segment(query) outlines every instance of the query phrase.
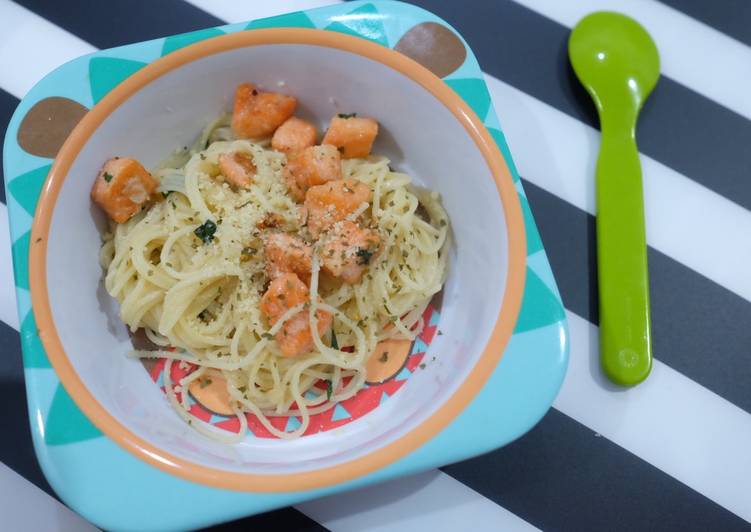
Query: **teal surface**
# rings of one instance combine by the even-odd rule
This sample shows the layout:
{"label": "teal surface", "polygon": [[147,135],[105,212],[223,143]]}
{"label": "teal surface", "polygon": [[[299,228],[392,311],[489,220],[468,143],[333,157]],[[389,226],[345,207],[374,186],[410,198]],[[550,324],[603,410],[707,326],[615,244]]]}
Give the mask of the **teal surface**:
{"label": "teal surface", "polygon": [[[10,123],[4,147],[6,185],[30,419],[35,449],[44,473],[55,490],[67,504],[102,528],[142,530],[179,529],[200,527],[443,465],[495,449],[523,435],[545,414],[561,385],[568,361],[568,331],[558,291],[519,178],[475,57],[464,41],[446,22],[428,12],[408,4],[386,1],[382,2],[355,2],[221,27],[101,51],[77,59],[50,73],[23,98]],[[450,28],[468,51],[464,63],[443,79],[463,98],[484,121],[509,166],[522,205],[528,245],[527,283],[521,312],[516,329],[499,364],[478,396],[447,428],[417,450],[381,470],[349,482],[322,489],[288,493],[239,493],[195,484],[159,471],[119,447],[91,424],[68,396],[52,369],[37,334],[28,291],[28,261],[29,233],[38,196],[51,160],[28,154],[15,142],[19,126],[27,111],[36,103],[51,96],[63,96],[90,108],[131,73],[168,53],[201,40],[246,29],[284,27],[318,28],[354,35],[393,48],[410,28],[425,22],[434,22]]]}

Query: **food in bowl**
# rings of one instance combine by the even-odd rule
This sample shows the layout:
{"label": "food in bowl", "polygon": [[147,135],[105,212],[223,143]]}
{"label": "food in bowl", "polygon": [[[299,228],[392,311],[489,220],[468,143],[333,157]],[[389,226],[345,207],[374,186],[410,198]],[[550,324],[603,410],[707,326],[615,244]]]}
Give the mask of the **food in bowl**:
{"label": "food in bowl", "polygon": [[[133,332],[142,329],[158,349],[133,351],[137,358],[165,358],[164,382],[167,398],[181,417],[203,434],[228,443],[241,441],[247,431],[246,413],[254,414],[267,430],[279,438],[296,438],[307,432],[310,416],[330,409],[367,386],[369,369],[407,350],[424,325],[420,316],[446,279],[449,220],[436,192],[413,186],[408,175],[391,170],[388,159],[370,154],[379,129],[376,120],[351,113],[334,115],[319,146],[315,125],[294,115],[298,100],[292,96],[260,90],[249,82],[237,86],[233,112],[209,125],[194,145],[180,150],[152,173],[132,158],[116,157],[105,162],[92,187],[92,198],[111,218],[101,251],[107,292],[120,303],[120,316]],[[189,412],[189,394],[212,412],[238,417],[241,429],[234,434],[216,430]],[[281,430],[268,419],[272,416],[299,417],[300,425],[292,431]],[[189,370],[178,382],[171,382],[173,363]]]}

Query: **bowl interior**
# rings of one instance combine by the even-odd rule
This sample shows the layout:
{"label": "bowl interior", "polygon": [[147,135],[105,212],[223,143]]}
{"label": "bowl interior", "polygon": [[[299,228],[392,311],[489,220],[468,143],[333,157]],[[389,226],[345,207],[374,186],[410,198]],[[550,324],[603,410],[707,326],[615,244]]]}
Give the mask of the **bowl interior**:
{"label": "bowl interior", "polygon": [[[47,257],[47,282],[53,319],[67,357],[95,399],[127,429],[163,451],[195,463],[235,472],[280,473],[312,470],[344,462],[370,452],[406,434],[441,406],[463,381],[485,347],[499,313],[507,276],[508,241],[503,207],[492,175],[477,146],[451,111],[417,82],[381,63],[356,54],[329,47],[305,44],[267,44],[240,48],[203,57],[170,71],[139,89],[108,116],[87,141],[73,163],[61,189],[52,214]],[[191,144],[205,125],[230,107],[235,85],[250,80],[266,90],[286,92],[299,98],[301,116],[315,121],[321,130],[333,114],[355,112],[378,119],[382,129],[373,152],[390,157],[395,168],[410,174],[416,182],[439,192],[450,217],[454,238],[448,282],[445,286],[440,328],[444,335],[435,338],[426,357],[436,360],[414,374],[394,396],[366,416],[337,429],[289,441],[250,437],[231,447],[202,437],[178,418],[139,361],[125,357],[132,347],[125,327],[119,319],[117,303],[104,291],[98,259],[104,216],[88,197],[93,179],[104,160],[115,155],[135,157],[150,168],[178,147]]]}

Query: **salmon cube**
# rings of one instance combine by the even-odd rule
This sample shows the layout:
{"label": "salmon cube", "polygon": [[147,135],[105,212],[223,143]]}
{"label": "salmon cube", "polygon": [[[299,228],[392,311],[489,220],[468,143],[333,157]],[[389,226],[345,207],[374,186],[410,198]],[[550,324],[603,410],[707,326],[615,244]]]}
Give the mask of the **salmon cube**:
{"label": "salmon cube", "polygon": [[272,325],[288,310],[309,300],[309,292],[308,288],[299,278],[295,273],[285,273],[272,280],[260,303],[260,309],[267,317]]}
{"label": "salmon cube", "polygon": [[158,187],[158,181],[135,159],[115,157],[106,161],[96,178],[91,191],[91,197],[116,223],[124,223],[139,211],[151,197]]}
{"label": "salmon cube", "polygon": [[239,152],[231,152],[219,155],[218,160],[219,167],[222,174],[230,183],[237,187],[247,187],[251,184],[256,172],[256,168],[251,157],[249,155]]}
{"label": "salmon cube", "polygon": [[290,156],[285,171],[285,178],[292,196],[298,201],[302,201],[308,189],[312,186],[324,184],[329,181],[341,179],[341,158],[339,152],[333,145],[310,146],[298,154]]}
{"label": "salmon cube", "polygon": [[307,284],[310,278],[312,266],[312,247],[300,238],[290,234],[281,232],[269,234],[264,240],[264,247],[267,275],[273,279],[285,273],[294,273]]}
{"label": "salmon cube", "polygon": [[238,86],[236,90],[232,122],[232,129],[239,138],[267,138],[294,113],[297,101],[294,97],[277,93],[258,91],[254,85],[249,83],[243,83]]}
{"label": "salmon cube", "polygon": [[[309,300],[309,292],[307,286],[293,273],[287,273],[275,278],[270,284],[262,299],[260,307],[262,312],[266,315],[272,325],[278,321],[288,310]],[[311,351],[314,347],[312,332],[309,325],[309,315],[307,310],[303,309],[287,320],[276,334],[275,338],[283,355],[287,357],[294,357]],[[322,335],[330,328],[333,320],[332,315],[320,310],[316,312],[318,334]]]}
{"label": "salmon cube", "polygon": [[272,138],[271,144],[273,149],[285,153],[293,153],[301,151],[306,148],[314,145],[316,140],[316,129],[314,125],[309,122],[295,117],[291,117],[282,124],[275,132]]}
{"label": "salmon cube", "polygon": [[344,159],[366,157],[370,154],[373,143],[378,133],[378,123],[372,118],[359,118],[353,115],[338,114],[333,118],[321,143],[336,146]]}
{"label": "salmon cube", "polygon": [[374,230],[361,228],[354,222],[346,220],[336,223],[322,238],[321,256],[323,261],[323,269],[332,275],[341,279],[349,284],[354,284],[360,281],[363,274],[377,255],[380,249],[380,237]]}
{"label": "salmon cube", "polygon": [[329,181],[323,185],[313,186],[307,191],[304,205],[307,211],[307,219],[308,227],[312,235],[316,237],[322,232],[337,222],[344,220],[347,216],[355,211],[364,203],[368,203],[371,198],[371,190],[367,185],[355,179]]}

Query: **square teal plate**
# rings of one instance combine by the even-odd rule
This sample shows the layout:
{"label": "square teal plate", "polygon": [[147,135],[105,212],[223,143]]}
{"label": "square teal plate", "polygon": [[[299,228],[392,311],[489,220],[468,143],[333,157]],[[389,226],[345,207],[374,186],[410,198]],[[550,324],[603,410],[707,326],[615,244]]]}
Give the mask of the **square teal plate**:
{"label": "square teal plate", "polygon": [[[547,412],[561,385],[568,363],[568,331],[563,307],[542,243],[475,56],[458,33],[444,21],[423,9],[397,2],[365,2],[361,1],[224,26],[100,51],[76,59],[51,72],[26,95],[13,115],[5,138],[4,166],[30,421],[36,454],[46,477],[64,502],[100,527],[120,529],[176,529],[202,527],[448,464],[496,449],[523,435]],[[501,360],[481,391],[464,411],[432,439],[406,456],[375,472],[347,482],[320,489],[281,493],[235,492],[197,484],[165,473],[129,454],[104,435],[83,415],[58,380],[41,344],[31,307],[28,267],[31,226],[37,200],[56,152],[81,116],[119,83],[142,67],[179,48],[223,34],[270,27],[316,28],[354,35],[407,54],[437,74],[470,105],[489,130],[511,171],[524,217],[527,245],[525,290],[516,327]],[[39,128],[41,116],[45,127]]]}

